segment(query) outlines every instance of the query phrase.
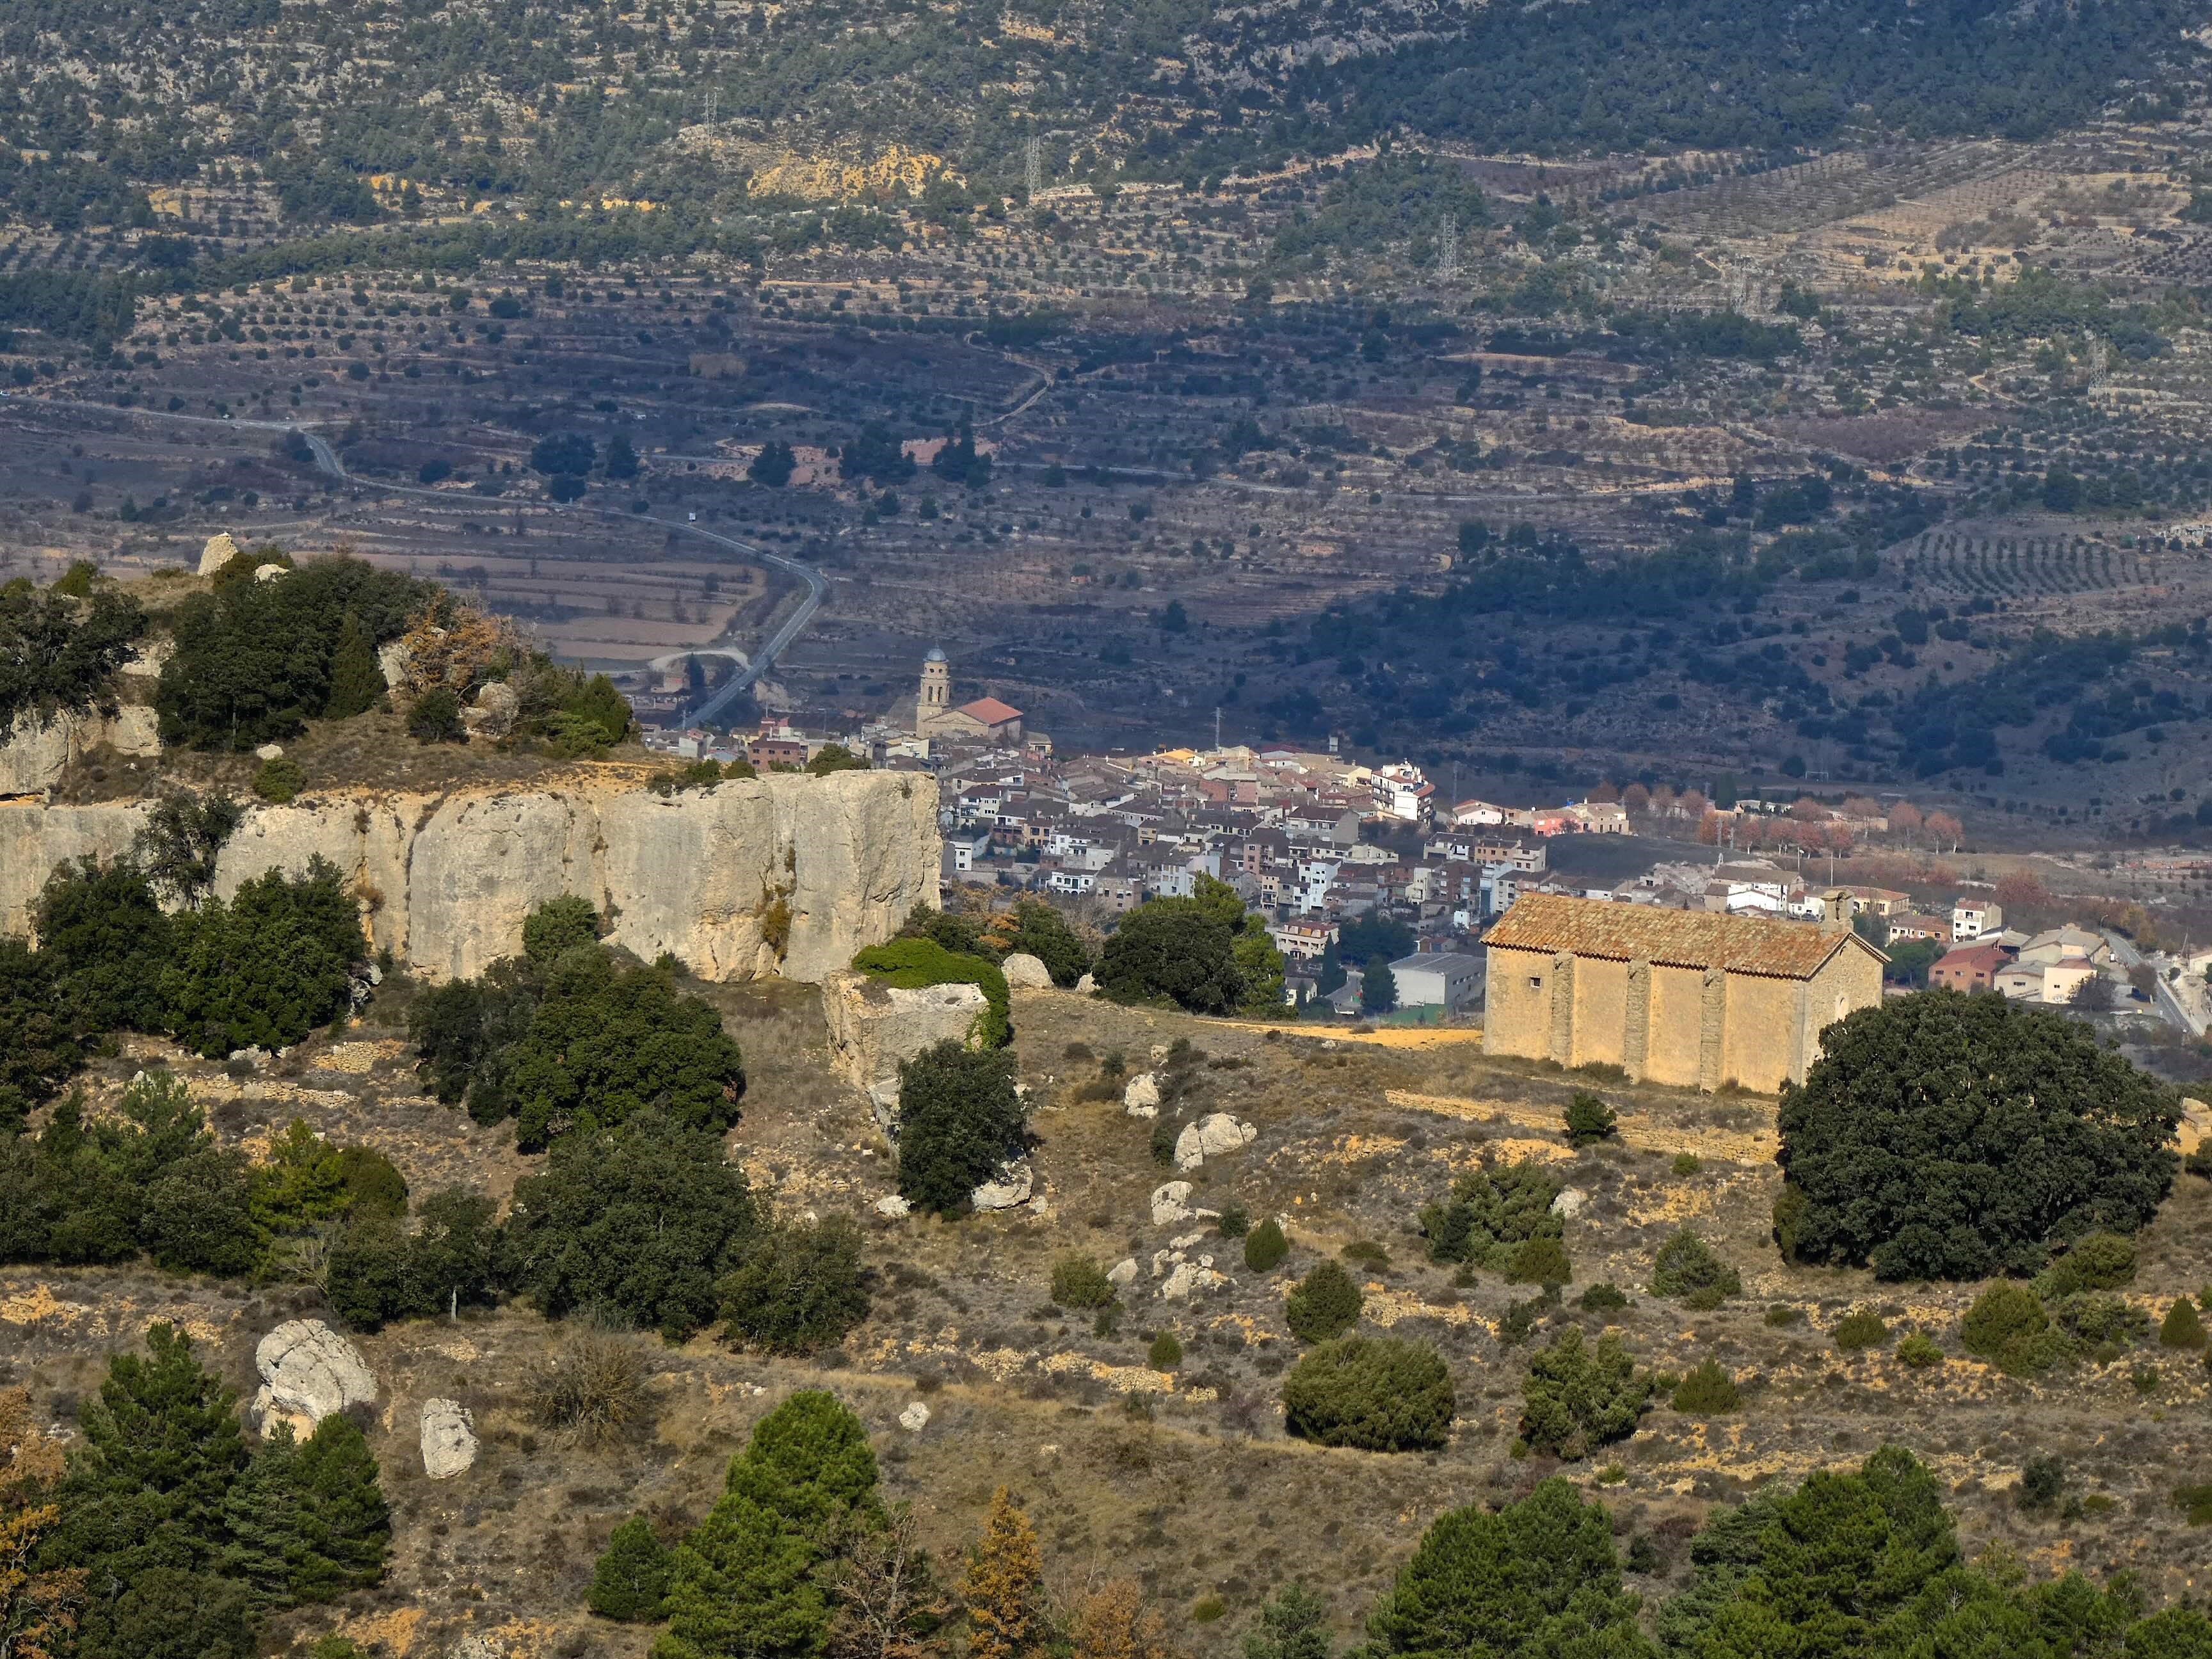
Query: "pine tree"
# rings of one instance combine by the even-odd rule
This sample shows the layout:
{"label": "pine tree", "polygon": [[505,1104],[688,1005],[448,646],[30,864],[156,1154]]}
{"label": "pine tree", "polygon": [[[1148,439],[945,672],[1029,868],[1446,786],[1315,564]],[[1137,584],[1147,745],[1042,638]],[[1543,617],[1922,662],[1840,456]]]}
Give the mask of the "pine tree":
{"label": "pine tree", "polygon": [[2160,1345],[2171,1348],[2187,1350],[2202,1350],[2207,1346],[2207,1334],[2197,1305],[2185,1295],[2174,1303],[2161,1323],[2160,1335]]}
{"label": "pine tree", "polygon": [[705,1522],[674,1552],[665,1610],[671,1626],[653,1649],[656,1659],[811,1659],[825,1644],[830,1611],[814,1572],[820,1553],[810,1540],[744,1492],[731,1492],[720,1500]]}
{"label": "pine tree", "polygon": [[331,662],[328,692],[324,712],[326,718],[343,719],[357,716],[377,706],[386,696],[386,681],[374,645],[355,611],[345,612]]}
{"label": "pine tree", "polygon": [[599,1557],[587,1600],[590,1611],[602,1617],[627,1623],[658,1620],[669,1591],[672,1562],[671,1553],[659,1541],[646,1516],[635,1514],[616,1528],[605,1550]]}
{"label": "pine tree", "polygon": [[207,1565],[225,1542],[224,1498],[249,1461],[235,1408],[235,1395],[193,1358],[191,1338],[159,1321],[147,1331],[148,1352],[114,1355],[100,1395],[81,1412],[82,1441],[73,1454],[63,1494],[65,1517],[55,1540],[54,1565],[89,1566],[97,1559],[105,1577],[124,1582],[155,1565],[197,1571]]}
{"label": "pine tree", "polygon": [[865,1524],[880,1522],[883,1515],[876,1496],[878,1465],[864,1425],[835,1395],[823,1389],[798,1391],[755,1426],[747,1450],[731,1462],[726,1490],[746,1496],[801,1534],[820,1541],[848,1515]]}
{"label": "pine tree", "polygon": [[241,1580],[258,1608],[332,1601],[348,1589],[372,1585],[381,1577],[391,1534],[390,1517],[373,1455],[359,1426],[342,1415],[325,1418],[305,1443],[296,1445],[289,1425],[283,1425],[230,1490],[224,1509],[232,1541],[223,1558],[226,1574]]}
{"label": "pine tree", "polygon": [[1260,1609],[1260,1629],[1246,1634],[1243,1644],[1243,1659],[1330,1659],[1333,1644],[1328,1629],[1328,1602],[1298,1582],[1292,1582]]}
{"label": "pine tree", "polygon": [[962,1594],[970,1625],[970,1659],[1018,1659],[1042,1648],[1050,1634],[1044,1608],[1040,1549],[1030,1521],[1012,1502],[1006,1487],[997,1489],[982,1535],[970,1551]]}
{"label": "pine tree", "polygon": [[299,1449],[290,1423],[282,1423],[230,1489],[225,1502],[225,1522],[231,1536],[222,1560],[223,1573],[241,1584],[257,1610],[290,1607],[297,1601],[292,1587],[307,1529],[306,1506],[297,1473]]}
{"label": "pine tree", "polygon": [[1073,1659],[1177,1659],[1161,1614],[1147,1600],[1142,1587],[1134,1578],[1112,1579],[1085,1598],[1078,1610],[1073,1632]]}

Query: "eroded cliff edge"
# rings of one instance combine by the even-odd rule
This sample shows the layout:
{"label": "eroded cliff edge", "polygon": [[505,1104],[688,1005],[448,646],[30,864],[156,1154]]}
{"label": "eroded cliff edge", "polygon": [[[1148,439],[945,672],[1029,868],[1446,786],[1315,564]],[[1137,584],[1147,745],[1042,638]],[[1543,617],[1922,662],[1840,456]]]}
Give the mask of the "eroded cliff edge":
{"label": "eroded cliff edge", "polygon": [[[848,963],[856,950],[890,937],[916,900],[935,902],[940,854],[936,782],[918,774],[858,771],[819,777],[783,774],[660,797],[629,778],[585,773],[540,787],[423,794],[330,792],[289,806],[256,805],[222,853],[216,890],[224,896],[272,866],[299,872],[318,854],[339,868],[361,897],[372,940],[431,978],[474,975],[496,958],[520,952],[522,920],[535,905],[568,891],[586,896],[613,918],[612,941],[649,960],[668,952],[704,979],[741,979],[769,973],[811,982]],[[127,851],[146,811],[140,802],[65,807],[25,799],[0,803],[0,932],[28,933],[38,891],[56,865],[87,854],[106,859]]]}

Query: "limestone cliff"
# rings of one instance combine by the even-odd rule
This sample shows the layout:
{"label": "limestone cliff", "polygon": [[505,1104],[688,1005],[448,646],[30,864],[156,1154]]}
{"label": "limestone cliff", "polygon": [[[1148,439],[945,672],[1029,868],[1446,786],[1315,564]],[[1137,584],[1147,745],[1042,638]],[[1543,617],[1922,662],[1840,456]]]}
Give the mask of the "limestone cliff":
{"label": "limestone cliff", "polygon": [[[300,872],[317,853],[338,867],[361,896],[373,940],[432,978],[474,975],[497,957],[519,952],[522,920],[535,905],[568,891],[586,896],[615,919],[611,939],[648,960],[669,952],[704,979],[730,980],[770,973],[812,982],[848,963],[856,950],[890,937],[916,899],[934,902],[940,848],[935,781],[910,773],[850,772],[819,778],[785,774],[665,797],[589,773],[548,787],[426,794],[329,793],[290,806],[256,806],[222,853],[216,887],[225,896],[272,866]],[[144,812],[139,804],[52,808],[27,800],[0,803],[0,932],[27,933],[38,890],[55,865],[88,853],[108,858],[127,849]]]}
{"label": "limestone cliff", "polygon": [[79,715],[60,714],[43,723],[29,714],[19,714],[5,743],[0,743],[0,798],[40,794],[56,786],[69,766],[103,748],[133,757],[155,755],[160,748],[155,710],[143,705],[124,704],[112,719],[95,714]]}

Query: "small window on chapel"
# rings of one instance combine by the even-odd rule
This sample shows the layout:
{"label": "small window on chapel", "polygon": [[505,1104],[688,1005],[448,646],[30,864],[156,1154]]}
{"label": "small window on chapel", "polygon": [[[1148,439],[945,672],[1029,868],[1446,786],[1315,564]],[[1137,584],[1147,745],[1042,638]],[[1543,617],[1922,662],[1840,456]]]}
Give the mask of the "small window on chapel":
{"label": "small window on chapel", "polygon": [[1533,990],[1540,989],[1543,982],[1540,976],[1530,976],[1528,980],[1528,987]]}

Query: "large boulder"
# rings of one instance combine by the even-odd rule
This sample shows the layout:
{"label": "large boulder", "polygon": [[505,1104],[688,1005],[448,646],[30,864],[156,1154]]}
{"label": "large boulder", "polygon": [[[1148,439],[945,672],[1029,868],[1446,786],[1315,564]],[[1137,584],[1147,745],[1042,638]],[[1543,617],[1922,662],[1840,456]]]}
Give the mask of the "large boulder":
{"label": "large boulder", "polygon": [[1224,1112],[1209,1115],[1185,1127],[1178,1136],[1174,1153],[1179,1171],[1200,1168],[1207,1158],[1233,1152],[1251,1142],[1256,1137],[1257,1128]]}
{"label": "large boulder", "polygon": [[1154,1225],[1166,1225],[1190,1218],[1196,1213],[1187,1202],[1194,1190],[1193,1183],[1183,1181],[1170,1181],[1155,1188],[1150,1198],[1151,1216]]}
{"label": "large boulder", "polygon": [[1001,971],[1009,987],[1015,988],[1051,988],[1053,982],[1049,972],[1039,957],[1026,952],[1016,952],[1006,957],[1000,964]]}
{"label": "large boulder", "polygon": [[265,1436],[273,1435],[278,1422],[289,1422],[298,1437],[304,1439],[325,1417],[338,1413],[356,1404],[374,1403],[377,1395],[376,1378],[354,1347],[320,1320],[295,1320],[279,1325],[260,1340],[254,1358],[263,1383],[252,1403]]}
{"label": "large boulder", "polygon": [[424,1401],[420,1418],[420,1447],[426,1475],[432,1480],[449,1479],[465,1473],[474,1464],[480,1445],[473,1429],[471,1414],[462,1406],[451,1399],[437,1398]]}
{"label": "large boulder", "polygon": [[520,714],[520,698],[514,688],[503,682],[495,682],[481,687],[474,703],[462,709],[463,725],[471,737],[480,736],[495,741],[510,734]]}
{"label": "large boulder", "polygon": [[202,577],[210,576],[221,570],[240,554],[241,550],[228,532],[218,532],[204,542],[197,572]]}
{"label": "large boulder", "polygon": [[981,1185],[971,1190],[970,1206],[977,1212],[1011,1209],[1029,1202],[1035,1185],[1032,1168],[1025,1159],[1001,1165],[996,1180]]}
{"label": "large boulder", "polygon": [[965,983],[911,988],[891,987],[859,971],[840,970],[828,975],[822,982],[822,1003],[829,1032],[832,1068],[853,1086],[883,1098],[881,1085],[889,1080],[894,1091],[900,1064],[943,1041],[969,1042],[988,1006],[981,988]]}
{"label": "large boulder", "polygon": [[1125,1087],[1123,1097],[1125,1114],[1132,1117],[1157,1118],[1161,1103],[1161,1094],[1155,1073],[1146,1072],[1133,1077]]}

